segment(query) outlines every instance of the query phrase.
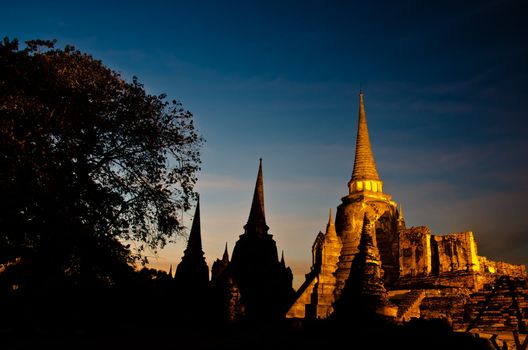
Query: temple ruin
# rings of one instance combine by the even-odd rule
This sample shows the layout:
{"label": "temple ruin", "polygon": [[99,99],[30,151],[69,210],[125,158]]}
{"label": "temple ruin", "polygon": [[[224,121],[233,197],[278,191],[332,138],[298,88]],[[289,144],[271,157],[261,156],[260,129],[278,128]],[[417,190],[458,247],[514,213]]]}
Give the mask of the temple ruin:
{"label": "temple ruin", "polygon": [[198,205],[187,248],[175,275],[178,284],[195,293],[191,286],[207,287],[222,319],[230,323],[244,321],[276,321],[281,319],[304,320],[349,319],[370,313],[392,322],[401,324],[416,319],[444,319],[455,331],[476,331],[480,333],[497,334],[526,333],[528,314],[528,286],[525,266],[493,261],[478,255],[474,232],[468,231],[439,235],[432,233],[427,226],[407,227],[401,206],[383,191],[383,182],[378,174],[370,142],[364,103],[364,93],[359,95],[359,115],[354,165],[351,178],[347,185],[348,191],[337,208],[334,221],[331,209],[325,232],[317,233],[312,248],[312,264],[304,282],[296,292],[292,288],[292,270],[284,263],[284,256],[279,260],[275,241],[269,233],[265,218],[262,161],[260,163],[249,218],[235,246],[230,261],[227,246],[222,258],[214,261],[209,282],[201,245]]}
{"label": "temple ruin", "polygon": [[[464,329],[476,316],[476,310],[477,300],[485,299],[499,279],[507,279],[517,286],[517,315],[511,317],[501,316],[487,317],[487,324],[501,325],[506,328],[505,321],[513,329],[522,328],[521,324],[528,319],[528,299],[525,266],[493,261],[478,255],[477,246],[473,232],[469,231],[440,235],[433,234],[427,226],[406,227],[402,209],[383,189],[383,183],[378,174],[369,138],[364,102],[364,95],[362,91],[359,95],[359,115],[354,165],[351,178],[348,184],[348,194],[341,198],[341,203],[337,208],[334,226],[331,213],[325,233],[319,232],[312,247],[312,265],[302,286],[298,289],[295,301],[287,312],[286,318],[309,319],[326,319],[340,310],[335,309],[351,303],[340,300],[352,289],[358,293],[358,286],[367,283],[357,276],[366,276],[370,287],[364,287],[361,294],[371,289],[376,291],[376,302],[394,306],[397,310],[389,308],[385,310],[395,322],[404,322],[414,318],[442,318],[452,322],[454,329]],[[370,272],[353,272],[356,259],[365,259],[365,254],[369,255]],[[511,300],[503,297],[504,309],[511,309]],[[366,243],[369,247],[368,254],[363,251]],[[485,331],[487,326],[473,326]],[[376,277],[380,272],[382,277],[377,283]],[[520,324],[515,326],[514,318]],[[499,307],[496,301],[495,308]]]}

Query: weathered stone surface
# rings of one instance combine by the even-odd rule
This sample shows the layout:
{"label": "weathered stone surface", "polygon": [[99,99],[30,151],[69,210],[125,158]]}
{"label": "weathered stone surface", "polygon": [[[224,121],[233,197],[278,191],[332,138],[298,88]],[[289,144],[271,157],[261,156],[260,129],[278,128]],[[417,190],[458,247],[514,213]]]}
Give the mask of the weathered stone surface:
{"label": "weathered stone surface", "polygon": [[399,277],[408,277],[427,276],[431,274],[432,267],[431,250],[431,235],[430,231],[427,227],[422,226],[418,227],[414,227],[407,229],[399,230]]}
{"label": "weathered stone surface", "polygon": [[441,274],[446,272],[461,271],[472,271],[476,272],[480,271],[480,265],[477,253],[476,245],[471,231],[466,231],[468,232],[453,233],[443,236],[433,236],[432,247],[433,257],[435,264],[436,274]]}
{"label": "weathered stone surface", "polygon": [[478,256],[482,271],[491,275],[499,276],[504,275],[520,278],[524,278],[527,276],[526,265],[517,265],[499,261],[497,262],[489,260],[485,257]]}
{"label": "weathered stone surface", "polygon": [[420,305],[426,294],[425,290],[416,289],[414,290],[400,290],[388,292],[388,297],[391,303],[398,307],[397,320],[400,322],[404,322],[409,321],[413,318],[420,318],[421,314],[420,311]]}
{"label": "weathered stone surface", "polygon": [[299,318],[303,319],[306,318],[306,309],[311,307],[312,303],[312,299],[311,297],[315,286],[317,282],[317,275],[313,274],[314,275],[307,274],[307,278],[305,281],[297,291],[294,303],[291,305],[286,314],[286,318]]}
{"label": "weathered stone surface", "polygon": [[375,227],[365,213],[363,224],[360,243],[351,266],[349,278],[347,280],[340,299],[335,304],[337,318],[346,320],[347,318],[367,317],[374,314],[387,317],[397,317],[397,308],[389,302],[386,290],[383,283],[383,271],[379,253],[376,245],[375,236]]}
{"label": "weathered stone surface", "polygon": [[325,234],[319,233],[312,247],[312,270],[307,276],[307,280],[298,291],[296,300],[287,313],[287,317],[305,317],[310,319],[323,318],[329,317],[333,311],[334,294],[336,283],[335,273],[341,250],[341,242],[336,232],[335,226],[332,219],[332,214],[330,210],[330,215]]}
{"label": "weathered stone surface", "polygon": [[342,242],[342,247],[336,272],[336,298],[339,298],[342,289],[349,276],[350,267],[355,255],[358,251],[358,246],[360,241],[363,218],[365,214],[375,223],[376,233],[374,238],[378,247],[377,241],[380,240],[383,244],[383,248],[379,250],[381,260],[384,265],[386,274],[385,278],[389,280],[394,279],[397,275],[397,210],[397,206],[388,196],[381,193],[373,194],[356,193],[352,195],[342,198],[342,204],[337,208],[336,221],[336,231]]}
{"label": "weathered stone surface", "polygon": [[497,333],[510,332],[514,330],[524,333],[528,330],[528,287],[526,279],[511,278],[507,276],[503,276],[492,283],[487,284],[479,291],[472,292],[466,299],[464,304],[453,309],[453,325],[455,330],[464,331],[472,329],[487,333]]}

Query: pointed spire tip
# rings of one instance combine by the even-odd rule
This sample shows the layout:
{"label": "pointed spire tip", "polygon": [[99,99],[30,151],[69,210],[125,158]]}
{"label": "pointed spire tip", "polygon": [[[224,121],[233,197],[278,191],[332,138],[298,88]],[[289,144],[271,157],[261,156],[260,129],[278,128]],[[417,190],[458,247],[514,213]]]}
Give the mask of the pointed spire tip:
{"label": "pointed spire tip", "polygon": [[191,230],[188,237],[187,244],[187,248],[184,253],[187,252],[190,254],[199,254],[203,255],[202,245],[201,238],[201,233],[200,210],[200,204],[198,199],[195,209],[195,211],[191,226]]}
{"label": "pointed spire tip", "polygon": [[268,228],[266,224],[265,216],[264,203],[264,199],[262,162],[262,158],[260,158],[260,163],[258,171],[256,183],[248,221],[245,227],[250,227],[257,228],[259,232],[267,233]]}
{"label": "pointed spire tip", "polygon": [[371,146],[368,130],[365,109],[363,98],[364,94],[361,89],[359,96],[359,113],[358,120],[354,166],[352,174],[352,181],[359,180],[369,180],[380,181],[377,171]]}
{"label": "pointed spire tip", "polygon": [[228,250],[227,243],[226,241],[225,249],[223,254],[222,259],[223,260],[228,262],[229,260],[229,255]]}

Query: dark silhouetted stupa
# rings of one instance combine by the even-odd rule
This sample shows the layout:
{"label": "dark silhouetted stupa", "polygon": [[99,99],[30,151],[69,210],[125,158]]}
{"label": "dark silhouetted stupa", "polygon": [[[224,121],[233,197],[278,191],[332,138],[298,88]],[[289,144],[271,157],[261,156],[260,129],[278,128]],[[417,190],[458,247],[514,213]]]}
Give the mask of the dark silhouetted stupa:
{"label": "dark silhouetted stupa", "polygon": [[246,318],[250,320],[270,320],[279,319],[283,317],[293,295],[292,282],[293,277],[290,269],[286,267],[284,260],[279,262],[276,243],[268,232],[269,228],[266,223],[264,205],[264,198],[262,164],[261,159],[248,221],[244,227],[244,232],[236,243],[228,269],[228,273],[240,290],[241,302],[244,307]]}
{"label": "dark silhouetted stupa", "polygon": [[177,267],[175,275],[175,281],[180,291],[187,290],[190,294],[207,289],[209,282],[209,271],[208,266],[205,260],[204,253],[202,249],[200,215],[200,205],[198,200],[186,249],[183,255],[182,260]]}

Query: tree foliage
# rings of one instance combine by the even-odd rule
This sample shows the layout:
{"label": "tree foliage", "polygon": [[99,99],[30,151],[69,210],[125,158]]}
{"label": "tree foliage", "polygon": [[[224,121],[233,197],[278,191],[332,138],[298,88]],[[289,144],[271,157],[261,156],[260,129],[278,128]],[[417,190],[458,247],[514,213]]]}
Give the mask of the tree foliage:
{"label": "tree foliage", "polygon": [[[203,140],[194,127],[192,114],[175,101],[169,102],[164,94],[157,96],[146,93],[144,87],[135,77],[129,82],[94,58],[67,45],[64,49],[56,49],[54,41],[30,40],[22,50],[17,41],[6,38],[0,44],[0,263],[21,256],[47,275],[88,277],[99,279],[111,279],[119,262],[126,264],[139,257],[144,258],[146,248],[155,249],[162,247],[172,238],[182,233],[182,223],[177,213],[189,209],[194,195],[193,189],[200,163],[200,150]],[[134,242],[135,250],[122,242]]]}

